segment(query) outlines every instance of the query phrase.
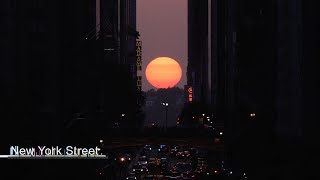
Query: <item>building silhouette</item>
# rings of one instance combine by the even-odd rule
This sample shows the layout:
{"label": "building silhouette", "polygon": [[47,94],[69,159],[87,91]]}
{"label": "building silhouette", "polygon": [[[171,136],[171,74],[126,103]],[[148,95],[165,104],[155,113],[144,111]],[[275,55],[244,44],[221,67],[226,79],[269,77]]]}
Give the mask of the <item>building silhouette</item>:
{"label": "building silhouette", "polygon": [[[126,62],[121,62],[120,54],[128,55],[135,46],[135,36],[127,41],[120,43],[121,37],[128,36],[126,31],[122,30],[120,25],[123,20],[123,15],[127,13],[126,18],[130,18],[130,26],[136,34],[135,27],[135,6],[133,5],[130,10],[122,5],[124,1],[111,0],[47,1],[28,0],[24,1],[15,1],[3,0],[1,6],[1,35],[5,38],[0,42],[1,48],[1,99],[1,114],[4,124],[1,128],[1,137],[6,137],[4,129],[14,133],[2,144],[7,147],[12,144],[23,143],[28,144],[32,143],[55,144],[70,140],[76,142],[78,140],[83,142],[97,140],[103,136],[112,123],[111,119],[119,117],[124,113],[133,118],[137,107],[135,69],[130,71],[130,66],[134,62],[133,58],[127,58]],[[122,46],[127,46],[129,50],[122,52]]]}
{"label": "building silhouette", "polygon": [[[315,72],[312,66],[312,61],[316,56],[314,52],[315,44],[311,37],[316,37],[315,29],[314,10],[315,5],[313,1],[304,2],[299,0],[291,1],[257,1],[246,0],[245,2],[233,0],[222,1],[217,0],[209,1],[189,1],[188,16],[189,20],[188,77],[188,86],[194,86],[194,97],[204,104],[210,104],[217,121],[222,121],[229,132],[225,135],[230,135],[230,142],[241,142],[240,139],[250,139],[251,145],[258,141],[265,142],[276,142],[305,141],[315,136],[310,125],[315,123],[314,115],[311,111],[311,96],[316,96],[311,82],[316,78],[310,74]],[[207,12],[207,5],[211,5]],[[203,46],[209,42],[210,46]],[[208,36],[212,42],[208,41]],[[207,33],[208,26],[210,27]]]}
{"label": "building silhouette", "polygon": [[208,75],[208,1],[199,1],[189,0],[188,3],[188,55],[187,78],[187,85],[193,87],[193,100],[204,103],[211,103],[207,97],[209,96],[208,91],[209,86]]}
{"label": "building silhouette", "polygon": [[[231,0],[208,0],[209,9],[207,14],[205,6],[200,10],[200,6],[208,2],[189,1],[188,7],[189,23],[188,86],[194,86],[194,94],[195,98],[203,97],[211,100],[198,100],[202,105],[209,106],[213,114],[215,121],[224,125],[225,147],[233,165],[249,169],[253,172],[262,174],[258,166],[265,167],[276,164],[280,164],[279,158],[287,159],[289,163],[282,166],[289,166],[294,163],[301,172],[297,173],[297,177],[305,175],[310,170],[302,165],[306,161],[318,161],[317,147],[320,142],[316,139],[319,135],[317,128],[319,124],[316,118],[316,104],[318,97],[318,91],[315,85],[318,79],[314,60],[320,56],[316,52],[316,42],[319,37],[317,31],[319,22],[315,20],[317,5],[313,0],[308,1],[296,0],[264,0],[260,1],[248,0],[243,1]],[[209,92],[211,97],[196,91],[197,87],[202,87],[202,92]],[[201,43],[205,44],[209,43],[209,47],[201,46],[201,52],[192,46],[199,47]],[[208,47],[208,59],[203,55]],[[208,35],[205,35],[205,26],[209,28]],[[204,37],[209,37],[210,42]],[[199,57],[196,62],[194,57]],[[203,79],[208,79],[209,83]]]}

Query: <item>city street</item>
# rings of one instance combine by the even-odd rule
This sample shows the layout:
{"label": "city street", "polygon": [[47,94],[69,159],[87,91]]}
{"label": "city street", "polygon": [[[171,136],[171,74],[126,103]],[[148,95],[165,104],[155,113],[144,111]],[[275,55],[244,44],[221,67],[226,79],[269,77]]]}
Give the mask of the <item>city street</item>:
{"label": "city street", "polygon": [[228,169],[228,162],[225,160],[224,153],[205,150],[206,149],[200,149],[190,145],[183,145],[175,144],[177,145],[154,144],[153,145],[145,144],[145,145],[127,148],[116,149],[110,159],[115,160],[110,163],[110,169],[113,165],[115,170],[115,175],[110,171],[104,174],[101,178],[112,179],[136,179],[140,180],[147,179],[207,179],[214,178],[219,179],[223,178],[232,179],[246,179],[247,175],[240,169]]}

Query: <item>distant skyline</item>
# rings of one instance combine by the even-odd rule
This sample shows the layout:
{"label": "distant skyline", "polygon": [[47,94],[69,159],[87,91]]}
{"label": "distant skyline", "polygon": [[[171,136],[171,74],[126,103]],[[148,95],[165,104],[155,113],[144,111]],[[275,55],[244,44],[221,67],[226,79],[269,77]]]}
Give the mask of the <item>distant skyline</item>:
{"label": "distant skyline", "polygon": [[142,78],[142,90],[145,91],[154,88],[146,79],[145,74],[146,67],[150,61],[161,56],[166,56],[175,59],[180,65],[182,69],[182,77],[180,81],[176,86],[182,88],[183,88],[187,81],[186,74],[188,58],[187,23],[187,0],[137,0],[137,29],[140,33],[140,39],[142,42],[142,70],[141,74]]}

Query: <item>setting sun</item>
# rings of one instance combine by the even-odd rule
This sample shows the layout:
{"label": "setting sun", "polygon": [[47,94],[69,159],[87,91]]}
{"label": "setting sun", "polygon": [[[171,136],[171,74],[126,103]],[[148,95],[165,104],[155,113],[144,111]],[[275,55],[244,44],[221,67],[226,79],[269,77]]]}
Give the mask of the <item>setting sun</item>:
{"label": "setting sun", "polygon": [[145,74],[147,79],[150,84],[157,88],[166,88],[173,87],[180,81],[182,74],[182,70],[178,62],[171,58],[167,57],[158,57],[150,62],[147,66]]}

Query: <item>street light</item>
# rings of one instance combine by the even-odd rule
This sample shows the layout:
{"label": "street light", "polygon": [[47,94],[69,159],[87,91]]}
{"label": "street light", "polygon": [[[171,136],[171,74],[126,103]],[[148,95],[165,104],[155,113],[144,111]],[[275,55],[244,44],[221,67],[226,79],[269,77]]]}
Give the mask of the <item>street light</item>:
{"label": "street light", "polygon": [[169,104],[170,103],[165,102],[161,103],[163,106],[165,106],[166,110],[165,108],[166,112],[166,119],[165,126],[165,130],[167,130],[167,124],[168,114],[167,116],[168,112],[168,108]]}

